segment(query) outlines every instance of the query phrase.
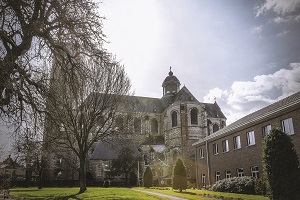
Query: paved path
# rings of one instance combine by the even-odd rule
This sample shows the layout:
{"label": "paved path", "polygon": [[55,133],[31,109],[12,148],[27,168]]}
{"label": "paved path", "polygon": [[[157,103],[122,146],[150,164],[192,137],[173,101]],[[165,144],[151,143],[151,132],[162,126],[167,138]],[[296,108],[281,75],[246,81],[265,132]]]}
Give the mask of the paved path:
{"label": "paved path", "polygon": [[168,198],[172,200],[186,200],[188,199],[173,196],[165,194],[154,192],[150,191],[138,190],[134,190],[137,191],[142,192],[150,194],[164,197]]}

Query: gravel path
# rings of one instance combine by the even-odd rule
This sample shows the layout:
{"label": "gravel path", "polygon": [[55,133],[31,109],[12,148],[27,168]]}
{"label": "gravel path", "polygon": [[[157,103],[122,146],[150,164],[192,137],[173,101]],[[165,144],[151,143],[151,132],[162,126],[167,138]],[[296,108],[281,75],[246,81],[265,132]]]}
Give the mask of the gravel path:
{"label": "gravel path", "polygon": [[158,193],[156,192],[148,191],[138,190],[134,190],[137,191],[142,192],[155,195],[164,197],[168,198],[172,200],[186,200],[188,199],[173,196],[165,194]]}

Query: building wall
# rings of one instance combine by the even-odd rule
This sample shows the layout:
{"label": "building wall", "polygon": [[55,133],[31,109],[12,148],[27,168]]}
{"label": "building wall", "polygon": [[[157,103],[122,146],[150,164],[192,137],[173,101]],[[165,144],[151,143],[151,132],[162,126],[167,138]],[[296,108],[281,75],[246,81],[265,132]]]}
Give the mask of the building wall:
{"label": "building wall", "polygon": [[[262,127],[269,125],[273,128],[282,129],[282,120],[289,118],[293,119],[294,133],[291,137],[299,158],[300,152],[300,104],[296,106],[285,110],[279,113],[274,114],[251,125],[245,126],[235,131],[229,132],[219,137],[207,141],[208,147],[208,159],[207,157],[206,144],[203,142],[196,146],[197,159],[196,160],[196,170],[198,187],[204,187],[202,174],[205,174],[205,185],[211,185],[216,182],[216,171],[220,172],[220,178],[225,179],[225,170],[231,171],[231,177],[238,176],[237,172],[237,168],[243,168],[244,176],[254,176],[251,173],[251,167],[258,167],[259,172],[257,176],[261,175],[263,168],[262,163],[263,143],[264,139],[262,129]],[[254,130],[255,140],[255,144],[250,146],[247,144],[247,133]],[[234,143],[233,138],[236,136],[240,136],[241,144],[241,149],[234,149]],[[229,148],[229,152],[222,152],[222,141],[228,140]],[[213,155],[213,144],[218,144],[219,152],[217,155]],[[199,159],[200,149],[203,149],[204,153],[204,158]],[[209,161],[209,166],[207,163],[207,158]]]}

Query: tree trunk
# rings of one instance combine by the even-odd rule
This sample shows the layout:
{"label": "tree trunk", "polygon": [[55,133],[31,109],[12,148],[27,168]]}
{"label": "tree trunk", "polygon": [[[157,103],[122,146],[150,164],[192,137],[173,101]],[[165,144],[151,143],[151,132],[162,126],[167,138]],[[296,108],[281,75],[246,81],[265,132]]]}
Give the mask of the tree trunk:
{"label": "tree trunk", "polygon": [[86,187],[86,159],[85,157],[81,157],[80,159],[80,163],[79,176],[80,188],[79,193],[83,193],[85,192],[87,188]]}
{"label": "tree trunk", "polygon": [[38,189],[42,189],[42,176],[43,170],[40,170],[39,172],[39,176]]}

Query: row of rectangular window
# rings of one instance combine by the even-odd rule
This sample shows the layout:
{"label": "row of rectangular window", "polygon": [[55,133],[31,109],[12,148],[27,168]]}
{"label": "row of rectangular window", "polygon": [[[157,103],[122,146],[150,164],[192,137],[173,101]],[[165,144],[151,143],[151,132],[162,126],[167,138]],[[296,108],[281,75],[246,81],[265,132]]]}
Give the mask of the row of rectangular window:
{"label": "row of rectangular window", "polygon": [[[254,167],[250,167],[251,176],[257,178],[259,177],[259,170],[257,166],[252,166]],[[237,168],[236,171],[237,177],[242,177],[244,176],[244,172],[243,168]],[[221,180],[221,175],[220,171],[216,171],[215,174],[215,181],[217,181]],[[231,178],[232,176],[231,171],[229,170],[225,170],[225,178]]]}
{"label": "row of rectangular window", "polygon": [[[294,134],[294,130],[292,118],[288,118],[281,121],[282,129],[282,131],[289,135],[290,135]],[[251,131],[246,133],[247,141],[247,145],[250,146],[254,145],[256,144],[254,131]],[[233,137],[233,145],[234,149],[240,149],[241,147],[241,138],[238,134],[238,136]],[[223,140],[222,143],[222,153],[229,152],[229,141],[227,140]],[[271,125],[267,125],[267,126],[262,127],[262,131],[263,137],[266,137],[269,133],[271,130]],[[219,151],[218,145],[219,144],[215,143],[213,145],[213,155],[218,155]],[[204,153],[203,149],[200,149],[199,152],[199,159],[204,158]]]}

